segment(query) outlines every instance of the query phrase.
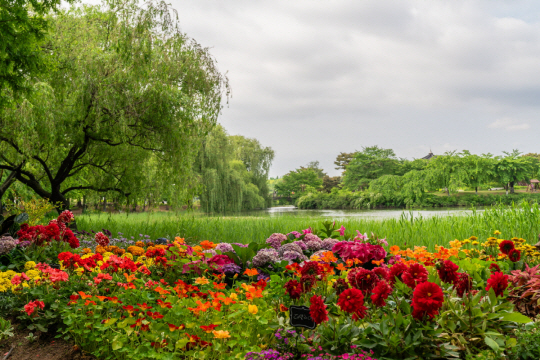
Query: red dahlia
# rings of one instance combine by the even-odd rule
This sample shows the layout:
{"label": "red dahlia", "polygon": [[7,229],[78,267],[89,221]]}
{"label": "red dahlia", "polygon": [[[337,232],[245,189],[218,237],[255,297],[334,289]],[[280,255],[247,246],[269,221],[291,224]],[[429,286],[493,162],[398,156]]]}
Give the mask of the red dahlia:
{"label": "red dahlia", "polygon": [[495,272],[500,272],[501,270],[497,263],[491,263],[489,267],[489,269],[492,273]]}
{"label": "red dahlia", "polygon": [[396,279],[402,280],[402,274],[406,271],[408,267],[404,263],[398,262],[391,267],[389,271],[388,278],[390,282],[390,284],[394,284]]}
{"label": "red dahlia", "polygon": [[310,308],[310,314],[315,323],[318,324],[322,323],[324,321],[328,321],[328,313],[326,309],[327,307],[324,303],[323,298],[317,295],[315,295],[311,297],[310,302],[311,303]]}
{"label": "red dahlia", "polygon": [[446,260],[438,264],[438,273],[441,280],[446,283],[454,283],[457,279],[457,271],[459,267],[458,265],[449,260]]}
{"label": "red dahlia", "polygon": [[377,267],[372,270],[377,276],[378,276],[380,280],[388,280],[388,269],[386,268],[381,267]]}
{"label": "red dahlia", "polygon": [[340,308],[344,311],[350,313],[355,313],[359,309],[363,307],[364,301],[364,297],[361,291],[357,289],[353,288],[352,289],[348,289],[342,292],[338,299],[337,303]]}
{"label": "red dahlia", "polygon": [[429,282],[423,282],[417,285],[413,293],[413,297],[412,301],[413,307],[413,317],[420,320],[427,316],[431,319],[438,314],[439,309],[441,308],[444,301],[444,295],[442,289],[437,284]]}
{"label": "red dahlia", "polygon": [[351,285],[356,288],[363,291],[369,291],[373,289],[379,280],[378,276],[373,272],[369,270],[363,268],[359,268],[355,275],[354,279]]}
{"label": "red dahlia", "polygon": [[302,275],[311,275],[315,276],[319,275],[323,272],[319,263],[317,262],[312,261],[308,261],[304,263],[304,264],[300,269],[301,276]]}
{"label": "red dahlia", "polygon": [[300,283],[296,280],[289,280],[284,286],[285,290],[286,288],[286,292],[290,297],[292,299],[299,299],[302,293],[302,287]]}
{"label": "red dahlia", "polygon": [[521,253],[520,251],[516,249],[512,249],[508,254],[508,258],[513,262],[516,262],[520,260],[521,258]]}
{"label": "red dahlia", "polygon": [[462,298],[465,293],[470,291],[472,287],[472,280],[470,276],[466,273],[457,273],[457,278],[455,282],[454,283],[454,288],[456,289],[457,293]]}
{"label": "red dahlia", "polygon": [[513,242],[510,240],[503,240],[499,245],[500,251],[504,254],[508,255],[511,250],[515,248],[514,242]]}
{"label": "red dahlia", "polygon": [[317,281],[316,277],[312,275],[303,275],[300,280],[301,287],[304,293],[306,293],[310,291],[316,283]]}
{"label": "red dahlia", "polygon": [[504,292],[504,291],[508,286],[508,276],[504,274],[501,272],[493,272],[487,282],[488,286],[487,284],[486,291],[488,291],[492,288],[497,296],[502,296]]}
{"label": "red dahlia", "polygon": [[381,307],[386,305],[385,301],[392,292],[392,287],[385,281],[380,281],[375,287],[373,290],[373,294],[371,295],[371,299],[374,305]]}
{"label": "red dahlia", "polygon": [[402,281],[408,286],[413,290],[417,285],[426,281],[428,277],[428,273],[426,269],[423,265],[417,263],[413,263],[408,269],[403,272],[402,277]]}

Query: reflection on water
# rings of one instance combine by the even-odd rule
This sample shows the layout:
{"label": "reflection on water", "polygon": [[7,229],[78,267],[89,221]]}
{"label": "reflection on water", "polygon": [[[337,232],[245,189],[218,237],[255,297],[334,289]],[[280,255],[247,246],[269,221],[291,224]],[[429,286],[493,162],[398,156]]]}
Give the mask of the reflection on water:
{"label": "reflection on water", "polygon": [[[280,206],[270,208],[266,210],[254,211],[241,214],[244,216],[268,216],[272,217],[281,216],[323,217],[336,218],[358,217],[374,219],[395,218],[399,218],[404,214],[405,216],[422,217],[442,216],[463,215],[472,213],[473,210],[461,208],[439,208],[435,209],[431,208],[426,210],[418,209],[411,210],[403,209],[362,210],[309,210],[299,209],[293,206]],[[481,207],[474,211],[480,212],[484,211]]]}

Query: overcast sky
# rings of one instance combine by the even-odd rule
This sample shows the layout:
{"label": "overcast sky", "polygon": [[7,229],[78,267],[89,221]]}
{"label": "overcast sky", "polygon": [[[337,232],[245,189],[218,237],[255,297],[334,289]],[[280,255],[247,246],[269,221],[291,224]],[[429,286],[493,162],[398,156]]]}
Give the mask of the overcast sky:
{"label": "overcast sky", "polygon": [[451,150],[469,150],[474,153],[500,153],[516,148],[524,152],[540,152],[539,126],[540,94],[540,3],[536,1],[405,1],[335,1],[171,0],[179,13],[182,31],[212,51],[222,72],[227,72],[233,93],[229,106],[224,108],[219,121],[231,133],[257,138],[263,145],[274,148],[275,156],[270,176],[281,176],[291,170],[316,159],[330,175],[339,175],[333,163],[339,152],[350,152],[374,145],[394,149],[397,156],[411,159],[425,156],[431,148],[436,155]]}

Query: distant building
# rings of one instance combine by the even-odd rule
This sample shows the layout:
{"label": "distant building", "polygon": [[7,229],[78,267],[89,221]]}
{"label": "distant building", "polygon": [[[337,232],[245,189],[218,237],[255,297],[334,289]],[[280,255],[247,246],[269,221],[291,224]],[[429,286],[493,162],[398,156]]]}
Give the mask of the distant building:
{"label": "distant building", "polygon": [[436,157],[431,151],[431,149],[429,153],[429,154],[421,158],[423,159],[430,160],[432,158]]}

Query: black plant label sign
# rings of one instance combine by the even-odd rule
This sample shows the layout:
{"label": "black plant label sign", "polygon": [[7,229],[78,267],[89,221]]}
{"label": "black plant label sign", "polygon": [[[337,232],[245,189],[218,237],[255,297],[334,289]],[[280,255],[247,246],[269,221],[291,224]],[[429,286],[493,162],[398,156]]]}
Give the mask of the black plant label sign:
{"label": "black plant label sign", "polygon": [[294,327],[303,327],[311,329],[315,329],[316,325],[310,314],[310,309],[305,306],[293,306],[295,305],[289,307],[290,325]]}

